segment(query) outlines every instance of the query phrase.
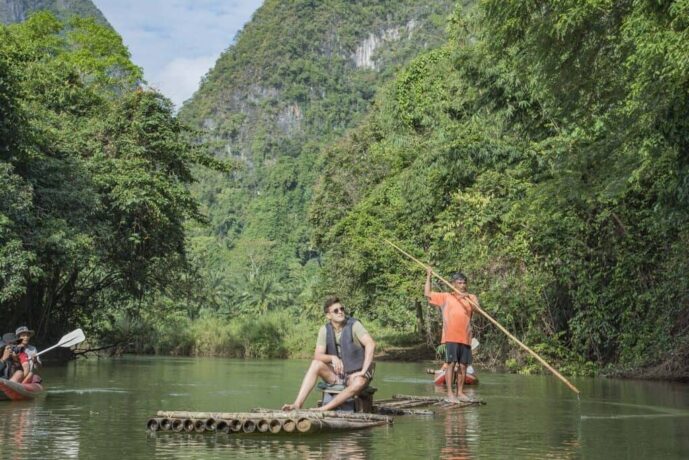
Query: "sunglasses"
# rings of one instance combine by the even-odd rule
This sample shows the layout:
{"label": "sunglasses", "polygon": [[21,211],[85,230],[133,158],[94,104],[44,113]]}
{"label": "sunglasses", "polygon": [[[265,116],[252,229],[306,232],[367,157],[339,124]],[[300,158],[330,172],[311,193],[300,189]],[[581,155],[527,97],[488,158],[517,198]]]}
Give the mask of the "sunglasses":
{"label": "sunglasses", "polygon": [[329,312],[335,314],[339,314],[340,312],[344,313],[345,312],[345,308],[343,307],[337,307],[333,309]]}

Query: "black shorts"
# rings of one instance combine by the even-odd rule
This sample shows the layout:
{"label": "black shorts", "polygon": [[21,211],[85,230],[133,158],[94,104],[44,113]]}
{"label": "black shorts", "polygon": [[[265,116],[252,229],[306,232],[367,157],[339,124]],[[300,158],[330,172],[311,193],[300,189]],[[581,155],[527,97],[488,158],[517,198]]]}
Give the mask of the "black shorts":
{"label": "black shorts", "polygon": [[446,342],[446,357],[445,362],[450,363],[454,363],[456,362],[467,365],[472,364],[472,354],[471,347],[468,345],[452,342]]}

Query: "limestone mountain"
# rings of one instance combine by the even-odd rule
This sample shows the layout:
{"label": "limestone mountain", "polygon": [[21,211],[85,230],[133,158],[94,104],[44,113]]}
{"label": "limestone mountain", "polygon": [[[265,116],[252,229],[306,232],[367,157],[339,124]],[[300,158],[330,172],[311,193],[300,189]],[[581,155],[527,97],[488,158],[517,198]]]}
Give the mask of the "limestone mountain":
{"label": "limestone mountain", "polygon": [[314,0],[283,1],[267,0],[205,77],[199,90],[181,109],[180,118],[200,129],[218,157],[237,161],[241,169],[231,177],[204,173],[195,191],[207,207],[211,228],[193,230],[195,254],[207,281],[212,279],[212,292],[222,292],[221,304],[237,304],[242,290],[249,289],[248,295],[268,285],[288,290],[300,286],[284,295],[288,304],[307,291],[316,278],[320,255],[312,245],[307,213],[323,147],[337,139],[367,113],[378,89],[415,55],[445,42],[445,28],[455,2],[447,0],[432,2],[417,0],[382,1]]}
{"label": "limestone mountain", "polygon": [[51,12],[61,19],[65,19],[73,15],[96,18],[96,21],[104,25],[109,25],[107,21],[99,9],[89,0],[0,0],[0,23],[7,24],[22,22],[32,13],[37,11],[46,10]]}

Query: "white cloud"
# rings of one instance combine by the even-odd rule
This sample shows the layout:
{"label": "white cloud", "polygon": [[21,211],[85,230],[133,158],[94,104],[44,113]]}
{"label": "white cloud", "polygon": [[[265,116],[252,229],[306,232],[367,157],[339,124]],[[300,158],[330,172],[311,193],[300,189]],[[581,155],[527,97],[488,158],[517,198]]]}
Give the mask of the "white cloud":
{"label": "white cloud", "polygon": [[161,69],[160,74],[149,77],[149,84],[170,98],[175,104],[177,108],[197,90],[201,79],[214,64],[217,58],[215,55],[195,58],[176,58],[169,62]]}
{"label": "white cloud", "polygon": [[262,4],[262,0],[93,0],[108,20],[123,38],[131,53],[133,62],[143,67],[145,76],[151,86],[157,87],[179,107],[183,101],[189,98],[198,87],[199,80],[209,69],[222,52],[230,45],[236,34],[251,17],[255,10]]}

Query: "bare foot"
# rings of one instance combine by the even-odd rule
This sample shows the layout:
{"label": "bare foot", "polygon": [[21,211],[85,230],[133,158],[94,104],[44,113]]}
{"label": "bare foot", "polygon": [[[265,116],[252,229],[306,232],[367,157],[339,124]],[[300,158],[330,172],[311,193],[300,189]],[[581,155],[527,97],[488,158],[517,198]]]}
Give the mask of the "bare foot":
{"label": "bare foot", "polygon": [[472,399],[465,394],[461,394],[460,396],[459,394],[459,401],[462,402],[472,402]]}
{"label": "bare foot", "polygon": [[284,404],[281,409],[283,411],[290,411],[299,410],[300,408],[300,407],[294,404]]}
{"label": "bare foot", "polygon": [[456,397],[452,396],[451,396],[444,399],[448,402],[454,404],[458,404],[459,402],[459,401]]}

